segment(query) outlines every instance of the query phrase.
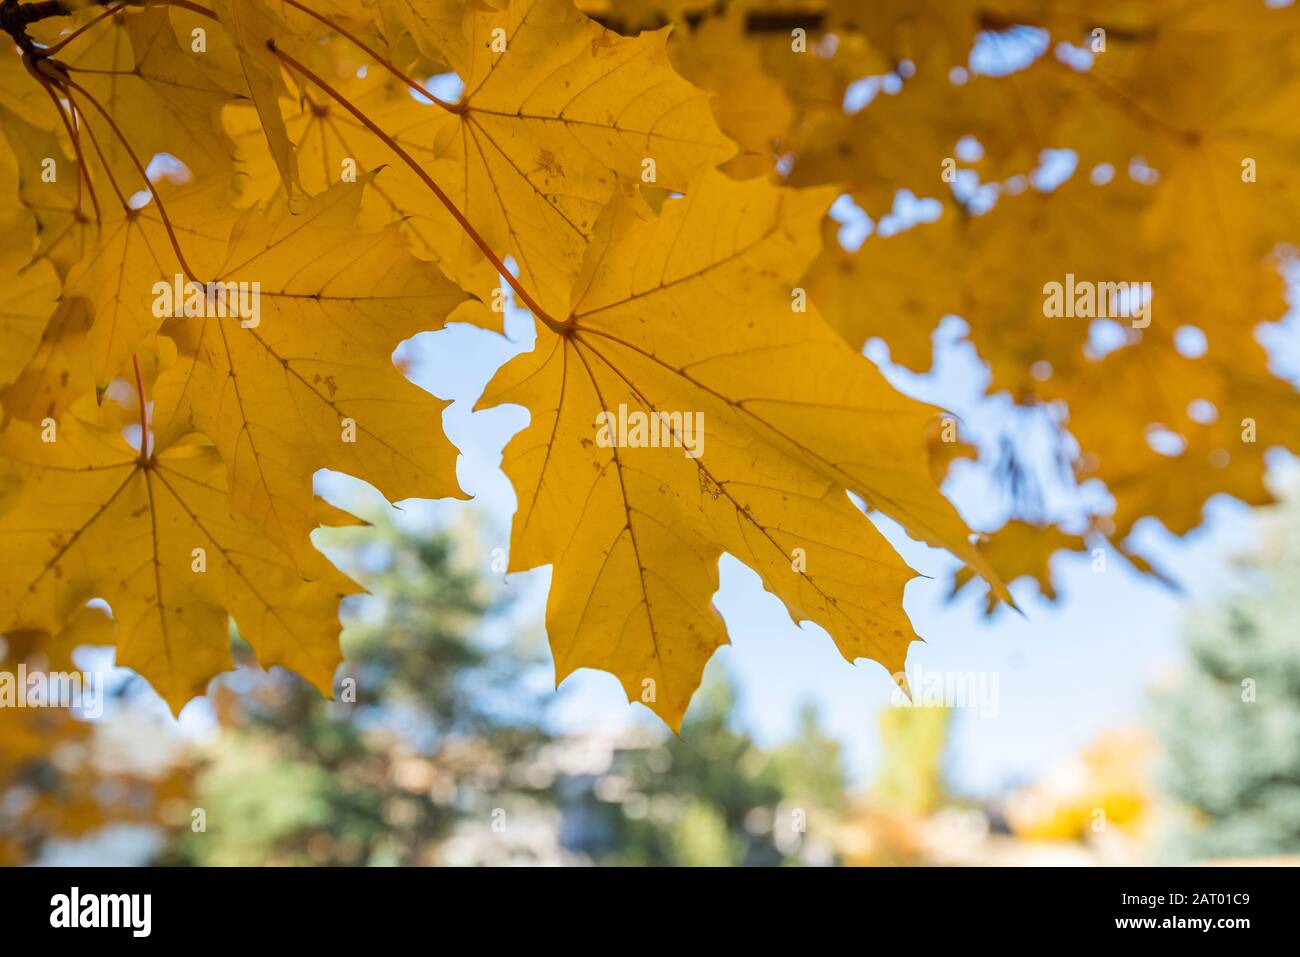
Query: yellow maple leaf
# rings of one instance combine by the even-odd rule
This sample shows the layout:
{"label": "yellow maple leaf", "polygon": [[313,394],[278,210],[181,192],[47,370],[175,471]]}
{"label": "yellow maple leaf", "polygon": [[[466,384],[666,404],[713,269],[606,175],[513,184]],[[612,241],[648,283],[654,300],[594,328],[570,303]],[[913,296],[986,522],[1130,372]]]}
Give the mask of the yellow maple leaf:
{"label": "yellow maple leaf", "polygon": [[213,0],[212,8],[236,50],[241,74],[258,113],[265,136],[286,190],[292,197],[298,186],[298,169],[297,156],[290,141],[281,112],[280,99],[290,97],[281,66],[275,54],[275,43],[286,42],[291,35],[281,16],[271,4],[256,0]]}
{"label": "yellow maple leaf", "polygon": [[[285,114],[286,130],[297,145],[300,181],[307,194],[318,194],[339,183],[363,177],[366,170],[379,170],[364,193],[357,224],[373,229],[398,221],[417,255],[436,260],[443,272],[460,286],[489,302],[501,279],[481,251],[409,166],[394,162],[393,152],[354,116],[319,91],[304,92],[298,109]],[[365,77],[350,79],[338,87],[341,94],[380,127],[412,157],[437,176],[442,171],[433,145],[445,118],[434,105],[417,102],[405,84],[375,69]],[[255,110],[237,107],[227,110],[226,122],[235,139],[241,187],[245,198],[268,200],[274,197],[282,184]]]}
{"label": "yellow maple leaf", "polygon": [[[598,215],[614,193],[620,176],[681,190],[695,172],[731,157],[736,147],[716,127],[706,94],[680,78],[668,64],[666,29],[629,38],[612,33],[577,11],[570,0],[517,0],[500,12],[466,6],[459,37],[439,39],[430,53],[458,63],[465,91],[457,103],[448,105],[439,137],[443,162],[433,175],[492,247],[515,256],[522,280],[545,311],[563,312]],[[401,14],[419,41],[426,36],[410,11],[442,5],[439,0],[406,3]]]}
{"label": "yellow maple leaf", "polygon": [[264,666],[279,664],[297,671],[328,695],[339,660],[337,607],[340,597],[360,590],[319,555],[309,556],[301,570],[251,523],[231,514],[222,464],[213,447],[182,440],[156,450],[146,461],[118,435],[98,431],[66,417],[52,442],[39,429],[14,421],[0,436],[0,452],[16,469],[23,487],[0,521],[0,632],[30,628],[56,634],[74,611],[95,596],[108,601],[117,623],[117,663],[142,673],[176,713],[215,675],[232,667],[228,623],[232,616]]}
{"label": "yellow maple leaf", "polygon": [[[15,204],[0,219],[0,274],[13,277],[0,291],[0,387],[13,381],[36,350],[45,327],[54,310],[60,284],[53,266],[46,260],[33,260],[35,249],[35,219],[29,210]],[[0,177],[6,174],[4,157],[0,157]]]}
{"label": "yellow maple leaf", "polygon": [[[1010,584],[1023,577],[1029,577],[1036,581],[1042,595],[1049,600],[1055,600],[1057,595],[1050,565],[1051,558],[1058,551],[1080,552],[1086,550],[1083,537],[1066,533],[1050,525],[1013,520],[988,536],[978,547],[1006,583]],[[958,569],[954,577],[949,597],[953,597],[976,580],[968,568]],[[985,613],[991,615],[998,605],[997,597],[990,591],[986,596]]]}
{"label": "yellow maple leaf", "polygon": [[[0,106],[0,126],[14,155],[13,181],[18,185],[17,201],[34,215],[37,229],[37,254],[51,262],[60,276],[64,276],[71,267],[82,260],[98,234],[89,198],[80,191],[76,164],[71,160],[53,132],[30,122],[4,106]],[[43,174],[48,167],[55,172],[54,180]]]}
{"label": "yellow maple leaf", "polygon": [[950,548],[983,568],[960,519],[931,480],[926,431],[936,410],[896,393],[868,361],[853,353],[815,313],[792,310],[792,290],[818,247],[818,222],[832,196],[825,190],[799,194],[758,181],[740,184],[712,172],[693,181],[685,199],[667,201],[659,218],[633,199],[616,199],[600,224],[565,323],[542,333],[535,349],[502,368],[482,403],[519,402],[532,411],[532,422],[506,449],[505,466],[520,499],[512,536],[511,569],[555,564],[546,621],[560,679],[584,665],[613,671],[632,699],[644,701],[676,729],[712,651],[727,639],[710,599],[717,586],[717,559],[727,550],[755,569],[796,619],[810,618],[829,630],[846,658],[872,657],[897,674],[914,635],[901,606],[902,587],[913,573],[847,497],[850,491],[924,540]]}
{"label": "yellow maple leaf", "polygon": [[779,146],[788,136],[794,117],[794,109],[782,86],[764,72],[759,48],[745,41],[745,10],[739,4],[727,8],[722,17],[708,19],[694,32],[676,31],[670,39],[669,52],[674,67],[689,81],[715,94],[712,105],[721,130],[740,145],[742,153],[727,163],[726,170],[736,178],[747,178],[772,172]]}
{"label": "yellow maple leaf", "polygon": [[311,494],[311,474],[322,467],[347,472],[371,483],[391,498],[460,496],[455,474],[456,451],[438,427],[445,404],[409,382],[395,366],[391,354],[401,342],[422,331],[437,329],[466,296],[431,265],[410,256],[396,226],[365,236],[352,228],[366,184],[338,184],[291,214],[283,202],[267,211],[249,210],[236,222],[225,261],[211,279],[229,285],[258,283],[258,315],[253,319],[177,316],[163,328],[182,352],[178,362],[161,375],[154,392],[162,432],[200,430],[216,443],[229,470],[232,505],[295,557],[310,549],[306,536],[318,524]]}
{"label": "yellow maple leaf", "polygon": [[[143,188],[136,162],[147,164],[156,154],[165,153],[182,161],[195,178],[230,175],[230,145],[219,126],[220,107],[234,96],[207,79],[192,64],[202,55],[181,47],[165,7],[125,8],[107,19],[102,28],[77,41],[73,79],[90,94],[89,99],[74,89],[69,97],[94,127],[94,141],[82,144],[87,152],[104,159],[108,172],[126,195]],[[57,122],[52,110],[44,113],[48,123]],[[109,198],[107,184],[102,184],[105,199]],[[85,11],[86,17],[97,16],[98,11]]]}
{"label": "yellow maple leaf", "polygon": [[8,631],[4,635],[9,657],[13,661],[35,662],[34,670],[70,673],[78,671],[72,653],[81,646],[112,646],[115,640],[115,621],[102,609],[92,605],[83,605],[73,611],[59,632],[53,634],[33,629]]}
{"label": "yellow maple leaf", "polygon": [[120,207],[102,220],[89,254],[67,273],[58,315],[52,318],[40,348],[5,395],[6,408],[30,421],[59,416],[76,397],[94,389],[103,389],[162,322],[162,315],[154,310],[155,284],[185,273],[186,267],[177,256],[171,235],[178,239],[189,267],[205,275],[224,250],[234,212],[215,199],[226,192],[221,181],[210,181],[164,192],[172,219],[170,229],[154,203],[142,208]]}

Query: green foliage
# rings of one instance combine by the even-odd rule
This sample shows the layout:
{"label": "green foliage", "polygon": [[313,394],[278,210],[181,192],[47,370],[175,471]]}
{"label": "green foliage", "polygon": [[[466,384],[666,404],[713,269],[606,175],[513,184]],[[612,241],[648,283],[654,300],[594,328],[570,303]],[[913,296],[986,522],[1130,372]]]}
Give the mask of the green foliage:
{"label": "green foliage", "polygon": [[1156,723],[1166,752],[1160,780],[1164,790],[1183,810],[1181,823],[1168,842],[1168,855],[1175,860],[1300,854],[1300,644],[1296,624],[1300,615],[1300,501],[1293,497],[1287,505],[1273,510],[1266,523],[1265,548],[1247,567],[1247,587],[1216,607],[1195,614],[1188,623],[1186,641],[1192,667],[1157,698]]}

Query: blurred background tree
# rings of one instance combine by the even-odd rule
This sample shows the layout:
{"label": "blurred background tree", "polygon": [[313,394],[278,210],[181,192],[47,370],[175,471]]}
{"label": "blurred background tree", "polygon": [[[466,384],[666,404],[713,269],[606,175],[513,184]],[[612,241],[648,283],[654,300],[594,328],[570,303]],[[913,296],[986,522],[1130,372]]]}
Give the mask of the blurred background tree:
{"label": "blurred background tree", "polygon": [[639,865],[737,865],[834,864],[832,841],[847,785],[839,744],[822,731],[814,708],[803,707],[794,736],[782,746],[766,750],[734,725],[736,689],[725,672],[711,671],[678,737],[647,727],[646,735],[617,743],[606,770],[596,775],[567,803],[568,843],[600,864]]}
{"label": "blurred background tree", "polygon": [[872,790],[875,802],[886,809],[923,815],[931,813],[946,802],[945,770],[952,710],[940,707],[896,707],[883,710],[880,716],[880,734],[883,752],[882,763]]}
{"label": "blurred background tree", "polygon": [[1155,722],[1165,750],[1159,777],[1164,791],[1181,807],[1180,819],[1164,848],[1170,859],[1179,860],[1300,854],[1300,643],[1296,624],[1300,620],[1300,499],[1294,487],[1284,504],[1263,511],[1261,552],[1243,564],[1245,588],[1218,605],[1189,617],[1186,638],[1191,667],[1158,696]]}
{"label": "blurred background tree", "polygon": [[[66,710],[0,708],[0,866],[31,864],[69,844],[109,827],[138,826],[147,828],[169,826],[189,813],[187,769],[169,762],[170,749],[153,728],[135,724],[132,737],[104,733],[106,726],[84,721]],[[144,761],[132,754],[131,747],[144,746]]]}
{"label": "blurred background tree", "polygon": [[881,710],[878,720],[882,759],[869,789],[855,799],[839,838],[848,864],[867,866],[901,866],[931,863],[926,837],[932,833],[931,818],[940,810],[958,802],[949,792],[945,779],[952,711],[947,707],[896,706]]}
{"label": "blurred background tree", "polygon": [[533,857],[512,843],[511,819],[548,800],[547,788],[530,775],[530,761],[547,739],[541,724],[546,698],[526,684],[529,659],[519,648],[491,647],[479,633],[482,618],[495,610],[483,577],[457,566],[449,535],[418,536],[386,524],[376,528],[328,529],[324,543],[338,563],[371,591],[361,598],[341,639],[346,661],[336,678],[335,700],[329,702],[297,676],[279,669],[263,672],[244,648],[240,671],[220,679],[213,695],[222,733],[200,764],[195,783],[195,804],[203,810],[205,830],[178,832],[163,858],[164,863],[397,865],[441,863],[441,847],[461,825],[472,826],[493,848],[477,854],[486,863]]}
{"label": "blurred background tree", "polygon": [[[178,746],[159,721],[122,713],[121,703],[143,682],[129,674],[124,680],[110,680],[102,663],[104,649],[87,647],[112,641],[111,619],[100,609],[87,604],[74,615],[68,627],[55,638],[32,632],[14,632],[0,637],[0,671],[13,687],[24,668],[28,675],[88,670],[95,685],[83,685],[98,701],[83,700],[92,719],[81,709],[12,706],[12,702],[0,703],[0,867],[34,863],[106,828],[166,828],[189,814],[189,771],[177,758]],[[83,647],[81,665],[72,656]]]}

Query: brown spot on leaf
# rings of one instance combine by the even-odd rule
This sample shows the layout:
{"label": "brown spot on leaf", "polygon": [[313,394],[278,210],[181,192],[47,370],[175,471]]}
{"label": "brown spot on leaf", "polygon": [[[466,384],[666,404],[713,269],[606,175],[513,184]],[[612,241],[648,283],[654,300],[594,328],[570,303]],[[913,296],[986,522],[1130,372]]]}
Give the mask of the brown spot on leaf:
{"label": "brown spot on leaf", "polygon": [[318,385],[323,384],[329,393],[330,398],[333,399],[337,392],[337,385],[332,375],[323,376],[316,374],[313,378],[313,383]]}
{"label": "brown spot on leaf", "polygon": [[549,176],[556,177],[564,177],[564,171],[562,166],[551,151],[545,148],[539,148],[536,160],[537,166],[546,172]]}

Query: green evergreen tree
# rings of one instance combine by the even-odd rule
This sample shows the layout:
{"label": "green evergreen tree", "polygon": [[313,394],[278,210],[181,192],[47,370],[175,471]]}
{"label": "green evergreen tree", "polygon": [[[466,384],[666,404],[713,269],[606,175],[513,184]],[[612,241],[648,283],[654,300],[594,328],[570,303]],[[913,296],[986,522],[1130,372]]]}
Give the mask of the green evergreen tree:
{"label": "green evergreen tree", "polygon": [[1192,666],[1157,699],[1156,724],[1165,751],[1159,778],[1163,791],[1179,805],[1179,824],[1168,840],[1167,853],[1174,860],[1250,857],[1300,853],[1300,625],[1300,499],[1265,512],[1263,549],[1244,566],[1244,587],[1216,607],[1193,615],[1187,625],[1186,643]]}

